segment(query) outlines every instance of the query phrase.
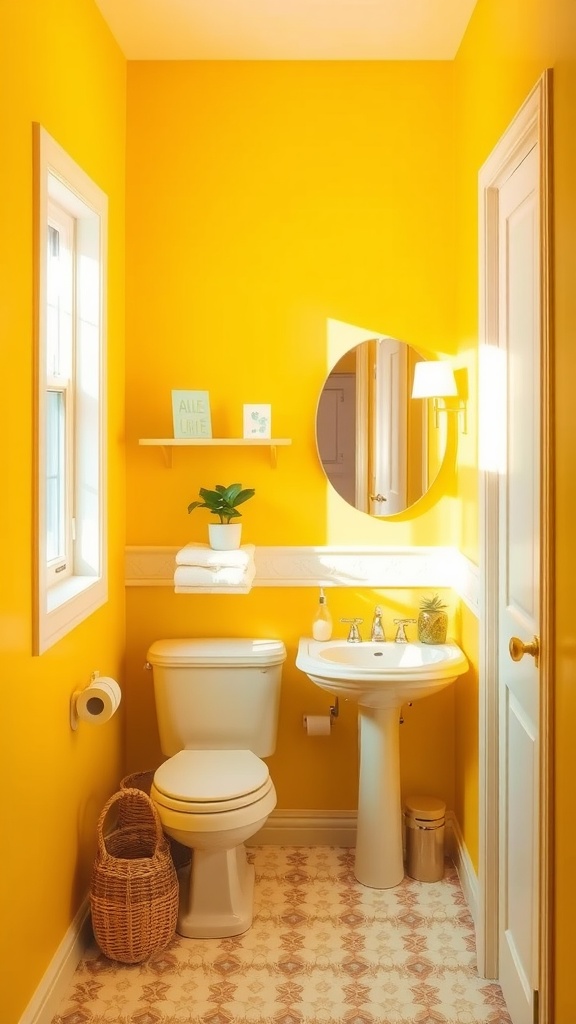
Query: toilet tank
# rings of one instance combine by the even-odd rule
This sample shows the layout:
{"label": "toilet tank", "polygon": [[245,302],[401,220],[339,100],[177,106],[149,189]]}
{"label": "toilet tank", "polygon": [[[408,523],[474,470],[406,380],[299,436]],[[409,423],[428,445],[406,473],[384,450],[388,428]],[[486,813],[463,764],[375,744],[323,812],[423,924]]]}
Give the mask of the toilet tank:
{"label": "toilet tank", "polygon": [[157,719],[162,752],[169,757],[183,749],[249,749],[262,758],[274,753],[276,744],[282,665],[286,658],[286,650],[282,641],[251,638],[231,639],[227,638],[209,639],[185,639],[160,640],[153,643],[147,653],[147,660],[152,668]]}

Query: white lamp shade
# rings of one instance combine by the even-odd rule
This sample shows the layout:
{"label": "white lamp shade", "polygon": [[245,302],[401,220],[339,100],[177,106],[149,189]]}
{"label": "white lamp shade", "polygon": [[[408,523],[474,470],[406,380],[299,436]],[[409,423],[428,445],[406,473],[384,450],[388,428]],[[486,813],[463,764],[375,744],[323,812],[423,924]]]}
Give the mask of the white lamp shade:
{"label": "white lamp shade", "polygon": [[446,361],[427,361],[423,360],[415,364],[412,394],[412,398],[457,397],[457,388],[453,370],[451,364]]}

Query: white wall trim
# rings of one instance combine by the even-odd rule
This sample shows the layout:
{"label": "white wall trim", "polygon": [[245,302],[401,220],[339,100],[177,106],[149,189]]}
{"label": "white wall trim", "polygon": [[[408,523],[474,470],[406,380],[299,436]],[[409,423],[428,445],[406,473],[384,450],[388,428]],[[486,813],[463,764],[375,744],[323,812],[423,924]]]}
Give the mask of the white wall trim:
{"label": "white wall trim", "polygon": [[354,847],[356,842],[357,811],[353,810],[339,810],[329,811],[298,809],[293,810],[275,809],[270,815],[265,825],[248,841],[247,845],[258,846],[264,845],[281,846],[304,846],[308,847],[321,846]]}
{"label": "white wall trim", "polygon": [[479,567],[464,555],[457,551],[454,567],[454,577],[452,585],[455,590],[471,612],[478,618],[480,614],[480,574]]}
{"label": "white wall trim", "polygon": [[50,1024],[58,1010],[61,1003],[69,991],[74,973],[79,962],[92,940],[91,920],[88,900],[86,898],[75,916],[54,955],[32,999],[20,1019],[19,1024]]}
{"label": "white wall trim", "polygon": [[[357,546],[255,547],[256,574],[252,585],[257,587],[452,587],[477,616],[479,606],[479,576],[477,566],[453,547],[381,547]],[[125,551],[125,586],[174,586],[175,556],[178,548],[165,546],[130,546]]]}

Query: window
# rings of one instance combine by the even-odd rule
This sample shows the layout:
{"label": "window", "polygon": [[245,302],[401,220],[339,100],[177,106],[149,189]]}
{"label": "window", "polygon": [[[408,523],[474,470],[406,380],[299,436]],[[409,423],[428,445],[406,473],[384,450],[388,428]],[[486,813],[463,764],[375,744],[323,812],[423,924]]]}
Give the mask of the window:
{"label": "window", "polygon": [[107,600],[105,496],[106,492],[105,371],[105,297],[107,229],[107,197],[40,126],[35,126],[36,314],[35,440],[37,461],[35,496],[35,571],[34,653],[41,654]]}
{"label": "window", "polygon": [[73,216],[49,200],[48,207],[46,302],[46,370],[45,385],[46,417],[46,562],[49,586],[72,575],[73,551],[73,503],[74,380],[73,376],[74,342],[74,263],[75,249]]}

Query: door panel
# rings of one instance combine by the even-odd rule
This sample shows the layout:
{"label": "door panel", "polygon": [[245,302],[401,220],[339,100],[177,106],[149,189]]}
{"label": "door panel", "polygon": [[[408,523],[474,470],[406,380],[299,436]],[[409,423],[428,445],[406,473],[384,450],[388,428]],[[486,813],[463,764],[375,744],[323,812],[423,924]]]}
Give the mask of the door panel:
{"label": "door panel", "polygon": [[317,418],[317,438],[320,457],[329,480],[340,495],[349,503],[354,504],[356,483],[355,477],[356,425],[355,375],[345,373],[332,373],[328,378],[321,393]]}

